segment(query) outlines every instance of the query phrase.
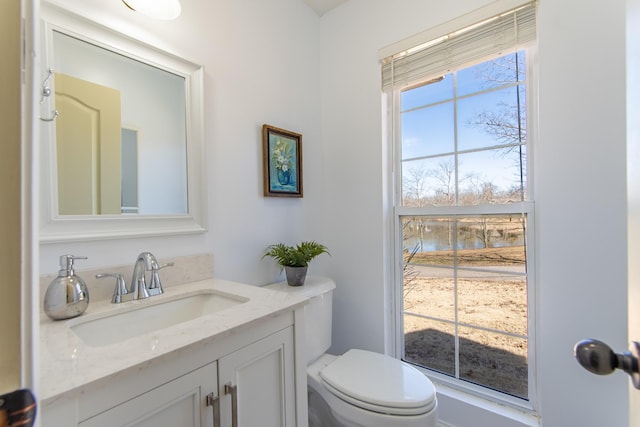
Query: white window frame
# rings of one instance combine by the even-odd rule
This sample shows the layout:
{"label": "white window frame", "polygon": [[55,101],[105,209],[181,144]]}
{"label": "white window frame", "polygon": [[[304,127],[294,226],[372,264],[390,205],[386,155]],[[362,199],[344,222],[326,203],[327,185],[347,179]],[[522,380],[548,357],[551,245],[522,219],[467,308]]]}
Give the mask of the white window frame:
{"label": "white window frame", "polygon": [[[528,333],[528,400],[516,397],[427,369],[418,368],[439,386],[444,386],[452,390],[476,397],[489,403],[496,402],[501,405],[506,405],[529,414],[535,414],[538,408],[537,383],[537,298],[535,251],[535,217],[534,202],[535,198],[534,173],[535,146],[537,139],[537,65],[538,61],[537,46],[533,45],[520,50],[526,50],[527,142],[527,178],[528,200],[500,206],[500,211],[489,205],[406,207],[402,205],[400,95],[403,89],[430,79],[425,77],[418,81],[404,82],[403,86],[385,89],[383,93],[383,106],[386,110],[386,131],[388,168],[388,182],[390,208],[388,249],[393,264],[389,271],[390,275],[390,300],[391,312],[388,329],[390,338],[387,342],[389,352],[400,359],[404,354],[403,305],[403,277],[402,236],[401,217],[406,216],[432,215],[430,216],[469,215],[523,213],[527,215],[526,243],[527,263]],[[477,19],[478,14],[472,17],[464,16],[461,23],[449,22],[446,26],[463,28],[465,19]],[[395,47],[381,50],[380,57],[387,54]],[[492,58],[465,65],[456,69],[464,68]],[[430,29],[425,37],[430,37],[435,33]],[[486,14],[493,13],[491,8]],[[405,48],[408,41],[403,41]]]}

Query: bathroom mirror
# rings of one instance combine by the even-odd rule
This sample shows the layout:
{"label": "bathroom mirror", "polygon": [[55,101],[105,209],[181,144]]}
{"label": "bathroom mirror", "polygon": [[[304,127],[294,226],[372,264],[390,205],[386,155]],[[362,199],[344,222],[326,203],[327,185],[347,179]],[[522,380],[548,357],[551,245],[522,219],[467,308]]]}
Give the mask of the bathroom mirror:
{"label": "bathroom mirror", "polygon": [[133,236],[191,233],[204,232],[203,97],[203,71],[201,66],[140,42],[54,6],[48,5],[42,8],[43,28],[43,44],[41,147],[41,218],[40,241],[45,242],[100,239]]}

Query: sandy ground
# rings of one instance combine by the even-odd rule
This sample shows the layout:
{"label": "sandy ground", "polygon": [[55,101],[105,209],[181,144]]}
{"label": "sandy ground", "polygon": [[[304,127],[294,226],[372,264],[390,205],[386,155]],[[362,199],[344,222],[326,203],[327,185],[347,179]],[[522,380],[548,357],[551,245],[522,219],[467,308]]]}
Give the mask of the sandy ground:
{"label": "sandy ground", "polygon": [[[460,272],[455,293],[451,269],[434,267],[414,267],[415,276],[404,289],[405,312],[454,321],[456,315],[455,310],[456,305],[458,322],[482,329],[461,326],[458,331],[459,339],[459,375],[461,379],[481,384],[520,397],[527,398],[527,340],[521,337],[527,335],[527,292],[523,264],[515,264],[499,266],[471,266]],[[455,376],[455,332],[452,324],[422,318],[411,314],[404,314],[405,343],[405,358],[410,361]],[[457,293],[457,301],[453,298]]]}

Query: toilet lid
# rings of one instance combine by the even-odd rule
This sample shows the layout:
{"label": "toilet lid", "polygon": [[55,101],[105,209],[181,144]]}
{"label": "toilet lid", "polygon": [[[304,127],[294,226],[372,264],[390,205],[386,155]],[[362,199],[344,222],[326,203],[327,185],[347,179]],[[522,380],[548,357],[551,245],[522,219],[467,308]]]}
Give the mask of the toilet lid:
{"label": "toilet lid", "polygon": [[356,406],[372,411],[395,415],[414,415],[426,413],[432,409],[436,403],[435,388],[429,379],[422,373],[415,368],[399,360],[380,354],[362,350],[353,349],[348,351],[320,371],[320,375],[327,389],[340,398]]}

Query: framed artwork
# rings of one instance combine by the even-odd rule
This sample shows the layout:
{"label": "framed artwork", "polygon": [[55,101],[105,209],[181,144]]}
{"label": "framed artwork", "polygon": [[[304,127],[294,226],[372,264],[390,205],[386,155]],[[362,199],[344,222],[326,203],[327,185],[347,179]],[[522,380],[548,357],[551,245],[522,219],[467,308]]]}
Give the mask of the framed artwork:
{"label": "framed artwork", "polygon": [[275,197],[303,197],[302,174],[302,148],[301,143],[302,135],[265,124],[262,129],[263,147],[263,168],[264,196]]}

